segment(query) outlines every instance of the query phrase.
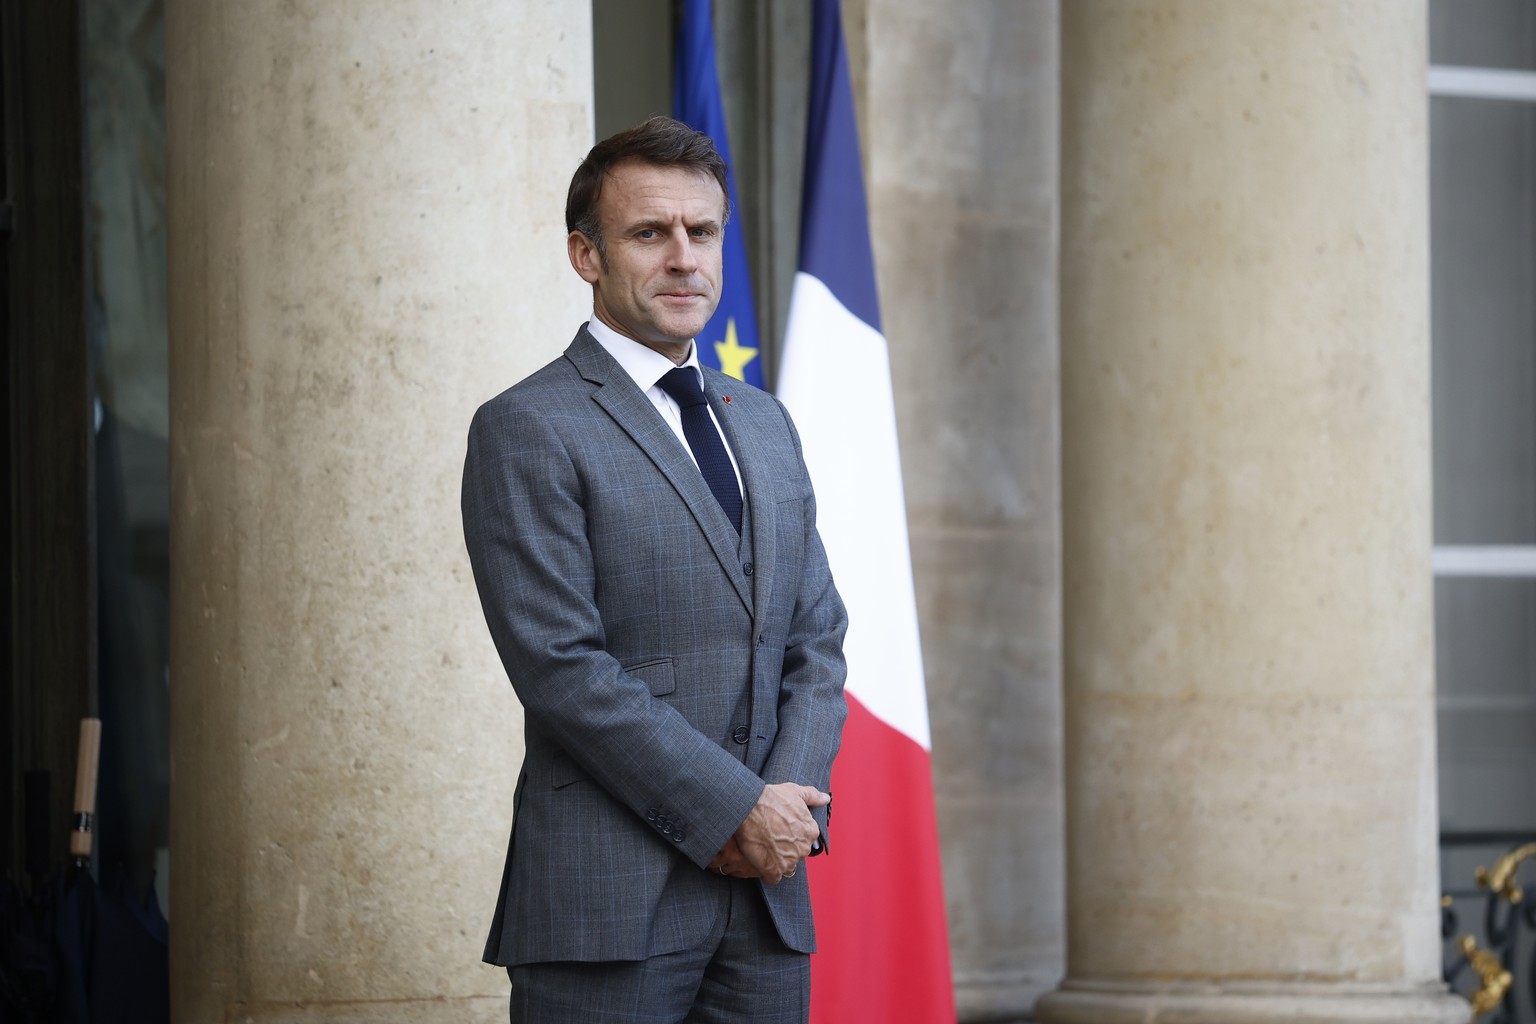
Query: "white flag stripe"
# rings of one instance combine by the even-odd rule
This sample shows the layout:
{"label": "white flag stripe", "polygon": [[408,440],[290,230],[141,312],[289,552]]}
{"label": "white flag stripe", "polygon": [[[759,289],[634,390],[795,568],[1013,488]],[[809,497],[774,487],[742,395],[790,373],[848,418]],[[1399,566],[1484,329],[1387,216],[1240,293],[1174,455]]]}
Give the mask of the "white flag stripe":
{"label": "white flag stripe", "polygon": [[848,666],[847,690],[878,718],[930,751],[931,745],[887,345],[882,335],[852,314],[820,280],[802,272],[796,275],[777,393],[789,409],[800,433],[818,504],[818,525],[838,588],[849,610],[850,626],[844,648]]}

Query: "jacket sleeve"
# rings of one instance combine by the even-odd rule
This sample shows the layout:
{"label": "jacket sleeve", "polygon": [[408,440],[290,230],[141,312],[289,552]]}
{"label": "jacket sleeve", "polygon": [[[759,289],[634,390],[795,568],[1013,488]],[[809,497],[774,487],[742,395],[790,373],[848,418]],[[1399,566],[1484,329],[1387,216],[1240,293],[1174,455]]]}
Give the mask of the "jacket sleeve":
{"label": "jacket sleeve", "polygon": [[[805,558],[785,647],[779,695],[778,735],[762,776],[767,783],[791,781],[829,791],[832,765],[839,748],[847,707],[843,691],[847,671],[842,647],[848,624],[845,608],[834,584],[827,557],[816,527],[816,504],[799,437],[786,410],[779,406],[792,439],[802,478]],[[831,808],[812,810],[822,831],[822,845],[825,849]]]}
{"label": "jacket sleeve", "polygon": [[604,627],[594,599],[598,575],[586,531],[585,488],[569,451],[548,419],[503,397],[479,409],[470,428],[461,499],[466,544],[489,630],[519,699],[536,727],[577,758],[599,784],[701,867],[721,849],[758,800],[764,781],[632,676],[605,649]]}

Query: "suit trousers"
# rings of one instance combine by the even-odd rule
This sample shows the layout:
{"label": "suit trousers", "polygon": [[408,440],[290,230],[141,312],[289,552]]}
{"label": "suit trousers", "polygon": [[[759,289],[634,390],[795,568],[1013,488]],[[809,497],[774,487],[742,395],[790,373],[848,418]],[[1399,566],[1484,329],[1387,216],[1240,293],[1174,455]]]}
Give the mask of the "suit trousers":
{"label": "suit trousers", "polygon": [[635,962],[553,962],[526,964],[508,968],[512,982],[510,1024],[806,1024],[809,1014],[810,975],[808,955],[788,949],[781,940],[768,913],[759,881],[720,877],[715,926],[700,945]]}

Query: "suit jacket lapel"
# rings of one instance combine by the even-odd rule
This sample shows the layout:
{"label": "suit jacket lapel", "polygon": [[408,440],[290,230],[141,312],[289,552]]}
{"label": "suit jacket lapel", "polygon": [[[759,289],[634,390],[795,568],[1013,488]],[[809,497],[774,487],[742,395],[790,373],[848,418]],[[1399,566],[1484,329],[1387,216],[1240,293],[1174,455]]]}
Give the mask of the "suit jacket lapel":
{"label": "suit jacket lapel", "polygon": [[752,590],[737,553],[739,538],[705,482],[691,456],[645,394],[583,327],[565,354],[585,379],[597,386],[592,397],[639,446],[674,487],[685,502],[749,613],[753,609]]}
{"label": "suit jacket lapel", "polygon": [[737,413],[714,385],[709,374],[704,374],[705,393],[734,453],[742,479],[745,502],[749,504],[752,521],[753,600],[756,608],[767,608],[776,558],[776,504],[764,497],[772,491],[760,477],[761,467],[768,464],[756,455],[755,448],[758,438],[752,432],[737,429]]}

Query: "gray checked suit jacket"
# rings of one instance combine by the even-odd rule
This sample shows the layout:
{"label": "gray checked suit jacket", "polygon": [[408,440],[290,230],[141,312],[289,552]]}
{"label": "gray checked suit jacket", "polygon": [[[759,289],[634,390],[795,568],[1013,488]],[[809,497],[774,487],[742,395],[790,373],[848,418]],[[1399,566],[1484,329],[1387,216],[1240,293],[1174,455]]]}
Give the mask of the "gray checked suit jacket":
{"label": "gray checked suit jacket", "polygon": [[[797,434],[777,399],[712,370],[704,369],[704,389],[739,463],[750,522],[747,552],[682,444],[635,382],[583,328],[563,356],[478,409],[470,430],[462,493],[466,542],[490,631],[525,713],[526,758],[516,785],[514,820],[500,896],[484,954],[489,963],[636,960],[696,945],[709,930],[722,878],[702,870],[744,820],[766,783],[791,781],[827,789],[846,711],[842,643],[847,620],[815,528],[815,505]],[[781,938],[793,950],[813,952],[814,933],[805,871],[762,889]],[[816,812],[825,838],[828,815]]]}

